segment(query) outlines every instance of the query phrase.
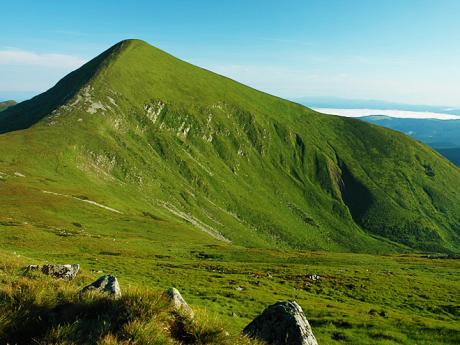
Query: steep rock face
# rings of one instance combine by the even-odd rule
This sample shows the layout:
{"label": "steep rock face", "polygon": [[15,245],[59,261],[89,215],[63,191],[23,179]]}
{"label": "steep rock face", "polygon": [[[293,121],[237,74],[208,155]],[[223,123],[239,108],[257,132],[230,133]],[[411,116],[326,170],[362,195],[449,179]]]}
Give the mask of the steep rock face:
{"label": "steep rock face", "polygon": [[[223,242],[255,246],[383,252],[412,248],[442,251],[460,251],[460,171],[427,147],[400,134],[355,120],[322,115],[302,106],[263,93],[179,60],[141,41],[129,40],[118,44],[67,77],[46,93],[0,114],[0,131],[9,133],[0,136],[0,152],[6,163],[12,165],[19,152],[26,175],[36,174],[43,158],[49,163],[40,170],[41,181],[53,176],[56,166],[61,167],[59,181],[76,175],[86,191],[94,186],[108,194],[117,196],[121,212],[130,213],[134,193],[139,208],[153,208],[156,213],[167,214]],[[22,152],[24,143],[28,144],[28,152]],[[29,127],[20,133],[9,131]],[[67,184],[80,189],[73,180]]]}
{"label": "steep rock face", "polygon": [[268,307],[248,325],[244,328],[243,333],[249,337],[259,339],[270,345],[318,345],[315,337],[301,307],[294,301],[278,302]]}

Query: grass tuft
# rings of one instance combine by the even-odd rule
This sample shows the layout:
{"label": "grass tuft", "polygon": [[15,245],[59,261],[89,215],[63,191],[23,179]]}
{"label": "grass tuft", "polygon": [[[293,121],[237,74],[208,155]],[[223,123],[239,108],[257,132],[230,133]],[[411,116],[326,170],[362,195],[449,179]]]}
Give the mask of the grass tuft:
{"label": "grass tuft", "polygon": [[235,344],[248,345],[257,343],[240,336],[231,336],[225,330],[223,323],[217,321],[217,316],[209,317],[208,312],[200,311],[194,319],[190,319],[174,310],[161,293],[144,289],[136,288],[125,290],[122,298],[115,300],[106,295],[94,292],[80,296],[78,282],[66,282],[39,275],[28,274],[23,276],[19,274],[13,279],[3,282],[0,292],[0,343],[21,345],[32,344],[152,344],[157,345],[188,344]]}

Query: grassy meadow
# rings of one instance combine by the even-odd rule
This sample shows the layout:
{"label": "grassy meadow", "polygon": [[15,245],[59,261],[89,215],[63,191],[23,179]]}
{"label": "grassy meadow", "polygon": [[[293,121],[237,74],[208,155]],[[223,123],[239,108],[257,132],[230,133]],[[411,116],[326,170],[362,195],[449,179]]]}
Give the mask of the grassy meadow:
{"label": "grassy meadow", "polygon": [[[63,236],[59,232],[47,231],[32,232],[22,226],[2,225],[1,231],[9,235],[1,241],[0,310],[10,310],[12,301],[27,304],[25,308],[39,308],[45,304],[49,307],[75,300],[78,289],[104,273],[114,274],[119,278],[122,290],[130,298],[136,299],[136,293],[158,296],[169,285],[178,288],[189,303],[199,313],[201,322],[212,320],[208,328],[217,332],[216,338],[196,339],[191,343],[226,344],[226,341],[243,341],[238,336],[245,325],[267,306],[279,300],[296,300],[302,307],[320,344],[458,344],[460,337],[460,283],[458,276],[460,261],[454,258],[422,255],[396,255],[378,256],[365,254],[335,253],[248,248],[226,245],[213,241],[204,244],[194,240],[186,241],[179,247],[167,231],[150,232],[140,227],[136,230],[107,236],[103,232],[89,236],[79,234]],[[75,282],[56,282],[38,273],[31,275],[23,273],[25,264],[47,263],[81,263],[82,270]],[[145,340],[123,336],[124,332],[111,334],[111,327],[94,329],[101,334],[96,339],[114,338],[120,341],[132,340],[126,344],[152,344]],[[168,314],[160,300],[156,299],[151,303],[152,313],[166,319]],[[178,340],[163,331],[148,341],[158,337],[158,344],[168,344]],[[15,318],[4,315],[0,327],[0,332],[4,338],[6,327]],[[18,302],[17,294],[23,292],[23,284],[30,286],[29,297]],[[70,320],[58,327],[70,327]],[[320,275],[319,281],[312,279],[311,275]],[[220,337],[228,330],[230,338]],[[49,330],[48,341],[55,330]]]}

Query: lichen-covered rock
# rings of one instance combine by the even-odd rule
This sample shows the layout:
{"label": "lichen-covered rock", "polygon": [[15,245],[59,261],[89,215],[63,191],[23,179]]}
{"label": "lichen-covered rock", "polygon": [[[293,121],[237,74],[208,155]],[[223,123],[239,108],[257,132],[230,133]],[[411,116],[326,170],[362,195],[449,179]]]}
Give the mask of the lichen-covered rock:
{"label": "lichen-covered rock", "polygon": [[243,333],[249,337],[261,340],[270,345],[318,345],[316,339],[313,334],[310,326],[300,306],[294,301],[282,301],[269,306],[248,325],[244,328]]}
{"label": "lichen-covered rock", "polygon": [[118,280],[115,276],[111,275],[103,275],[92,283],[84,287],[81,291],[81,293],[84,293],[92,291],[97,291],[106,293],[112,296],[116,299],[120,298],[122,294]]}
{"label": "lichen-covered rock", "polygon": [[165,290],[164,294],[174,308],[175,309],[179,311],[179,310],[183,312],[187,315],[192,318],[194,317],[194,312],[181,295],[179,291],[175,288],[172,287]]}
{"label": "lichen-covered rock", "polygon": [[30,265],[28,265],[25,269],[26,272],[30,272],[40,270],[41,268],[41,266],[40,265],[32,264]]}
{"label": "lichen-covered rock", "polygon": [[[80,268],[80,264],[46,264],[41,267],[41,271],[45,274],[60,279],[71,280],[75,278]],[[34,265],[30,265],[31,271]]]}

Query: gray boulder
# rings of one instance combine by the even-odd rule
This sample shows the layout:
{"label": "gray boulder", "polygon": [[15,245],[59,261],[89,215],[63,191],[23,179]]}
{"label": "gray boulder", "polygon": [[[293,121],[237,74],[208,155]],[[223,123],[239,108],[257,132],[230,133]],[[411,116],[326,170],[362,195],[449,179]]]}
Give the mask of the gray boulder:
{"label": "gray boulder", "polygon": [[109,294],[110,295],[117,299],[121,297],[121,290],[119,285],[118,280],[115,276],[111,275],[103,275],[96,280],[92,283],[84,287],[81,291],[81,293],[84,293],[92,291],[97,291]]}
{"label": "gray boulder", "polygon": [[[57,278],[67,280],[71,280],[75,278],[80,268],[80,264],[46,264],[41,267],[41,271],[45,274]],[[28,268],[31,270],[39,268],[36,265],[30,265]]]}
{"label": "gray boulder", "polygon": [[30,264],[32,265],[28,265],[25,269],[26,272],[30,272],[40,270],[41,268],[41,266],[40,265]]}
{"label": "gray boulder", "polygon": [[243,333],[249,337],[261,340],[270,345],[318,345],[315,337],[301,307],[294,301],[282,301],[269,306],[249,324],[244,328]]}
{"label": "gray boulder", "polygon": [[165,297],[168,299],[175,310],[184,312],[185,314],[191,318],[195,317],[194,316],[194,312],[181,295],[179,291],[175,288],[171,287],[171,288],[166,289],[164,293]]}

